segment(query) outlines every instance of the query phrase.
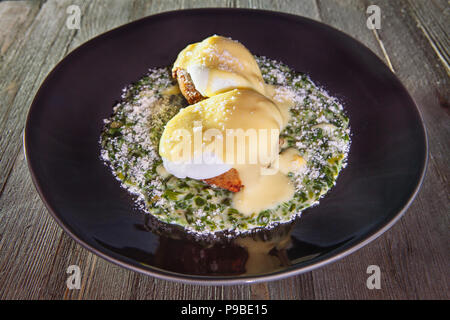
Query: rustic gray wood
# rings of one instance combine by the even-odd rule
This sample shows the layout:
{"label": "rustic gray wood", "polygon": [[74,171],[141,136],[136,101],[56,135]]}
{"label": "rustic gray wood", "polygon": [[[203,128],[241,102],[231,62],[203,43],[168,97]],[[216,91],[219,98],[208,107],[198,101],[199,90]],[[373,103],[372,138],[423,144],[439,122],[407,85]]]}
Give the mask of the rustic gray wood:
{"label": "rustic gray wood", "polygon": [[[449,3],[445,0],[421,1],[316,0],[294,1],[168,1],[121,0],[95,1],[72,0],[0,1],[0,8],[0,299],[354,299],[449,299],[449,197],[450,191],[448,162],[450,153],[449,88]],[[28,109],[39,86],[50,70],[69,52],[87,40],[110,29],[148,15],[165,11],[193,7],[247,7],[281,11],[305,16],[331,25],[354,37],[365,44],[392,68],[405,85],[420,108],[428,130],[430,149],[430,159],[426,179],[418,197],[405,215],[392,229],[370,244],[344,259],[315,271],[278,281],[251,285],[227,286],[198,286],[181,284],[157,279],[126,270],[103,260],[79,246],[62,231],[48,214],[31,181],[22,150],[22,134]],[[71,263],[82,267],[82,289],[69,291],[66,286],[66,269]],[[382,290],[367,290],[366,285],[366,267],[371,264],[379,265],[382,271]],[[371,4],[380,5],[382,16],[382,26],[380,30],[373,31],[366,28],[366,7]],[[70,30],[65,27],[66,9],[71,4],[79,5],[82,12],[81,30]]]}

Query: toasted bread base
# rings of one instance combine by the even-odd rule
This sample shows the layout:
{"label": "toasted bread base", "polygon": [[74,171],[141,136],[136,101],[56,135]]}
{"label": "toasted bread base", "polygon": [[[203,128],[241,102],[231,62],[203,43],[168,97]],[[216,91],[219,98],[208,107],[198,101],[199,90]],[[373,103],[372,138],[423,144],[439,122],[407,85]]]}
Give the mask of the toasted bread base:
{"label": "toasted bread base", "polygon": [[228,171],[218,176],[208,179],[204,179],[203,181],[208,184],[214,186],[218,187],[234,192],[239,192],[243,186],[240,179],[238,171],[233,168]]}
{"label": "toasted bread base", "polygon": [[173,78],[177,79],[179,86],[180,90],[183,95],[187,100],[189,104],[194,104],[205,99],[196,89],[189,74],[185,69],[177,68],[172,71]]}

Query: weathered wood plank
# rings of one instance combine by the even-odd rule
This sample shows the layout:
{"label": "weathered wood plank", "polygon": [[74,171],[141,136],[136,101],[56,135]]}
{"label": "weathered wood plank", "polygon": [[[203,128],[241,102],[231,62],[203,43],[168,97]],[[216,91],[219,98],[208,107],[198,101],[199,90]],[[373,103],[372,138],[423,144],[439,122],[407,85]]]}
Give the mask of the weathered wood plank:
{"label": "weathered wood plank", "polygon": [[[8,288],[8,297],[19,298],[61,298],[65,290],[65,271],[74,255],[77,261],[95,260],[91,254],[82,249],[66,236],[61,234],[60,228],[51,220],[39,200],[37,207],[30,208],[26,207],[24,212],[20,212],[21,207],[13,204],[35,197],[36,193],[27,174],[27,170],[21,153],[15,166],[19,169],[11,182],[12,190],[7,188],[1,200],[6,206],[2,212],[1,234],[2,262],[2,270],[11,270],[3,279],[2,288]],[[1,154],[12,155],[12,159],[17,155],[21,148],[21,133],[25,115],[32,96],[26,93],[35,91],[45,75],[67,52],[72,38],[76,32],[65,29],[66,11],[67,6],[71,4],[79,4],[83,11],[86,3],[69,1],[63,2],[56,2],[52,1],[44,4],[27,31],[22,34],[23,40],[17,39],[7,53],[2,65],[2,73],[6,78],[6,85],[10,80],[20,84],[20,91],[17,99],[6,105],[13,111],[1,109],[3,118],[1,124],[8,127],[8,131],[3,131],[1,149]],[[10,259],[10,255],[16,256],[25,249],[31,247],[37,251],[25,256],[21,256],[20,263],[15,259]],[[31,223],[24,218],[29,215],[38,213],[42,213]],[[22,190],[27,190],[31,196],[25,192],[17,192],[23,180],[27,182]],[[2,165],[6,163],[7,170],[1,170],[10,172],[12,165],[2,159]],[[28,231],[38,232],[32,238],[23,238],[23,234],[34,235]],[[37,265],[27,260],[39,257],[36,261],[42,260]],[[11,73],[9,66],[18,67]],[[11,3],[1,3],[2,9]],[[23,195],[21,199],[13,199],[17,195]],[[9,225],[8,217],[15,218]],[[8,203],[9,198],[16,200]],[[59,254],[65,256],[62,261]],[[38,226],[32,230],[30,226]],[[22,267],[22,263],[26,264],[26,268]],[[56,250],[57,255],[51,254]],[[90,284],[90,280],[83,282]],[[11,9],[6,11],[11,14]]]}
{"label": "weathered wood plank", "polygon": [[414,1],[408,0],[410,16],[417,22],[417,26],[423,33],[446,70],[446,71],[450,76],[450,66],[449,68],[450,58],[449,52],[450,44],[450,39],[449,35],[450,25],[450,7],[448,1],[442,0],[437,0],[425,2],[423,1]]}
{"label": "weathered wood plank", "polygon": [[[21,35],[24,34],[39,11],[40,7],[40,3],[36,1],[32,3],[26,2],[11,2],[0,4],[0,7],[0,33],[0,68],[7,63],[5,58],[11,46],[21,41]],[[0,137],[0,144],[7,132],[4,131],[4,124],[10,111],[9,107],[16,96],[19,86],[17,82],[13,81],[5,84],[0,90],[0,127],[3,133]],[[12,168],[16,153],[6,153],[0,159],[0,195],[1,195],[4,185]],[[4,154],[2,149],[0,149],[0,153]]]}
{"label": "weathered wood plank", "polygon": [[29,25],[33,20],[40,8],[40,1],[30,2],[12,2],[6,3],[0,6],[0,16],[3,18],[0,21],[0,43],[0,60],[1,62],[9,47],[20,37],[19,33],[28,29]]}
{"label": "weathered wood plank", "polygon": [[[42,269],[51,268],[51,262],[57,250],[58,243],[57,239],[62,232],[50,218],[29,179],[23,179],[23,173],[27,168],[22,154],[19,154],[20,165],[14,167],[12,175],[1,199],[0,206],[1,217],[0,264],[1,275],[0,280],[0,298],[13,297],[20,297],[27,294],[26,288],[29,294],[39,290],[41,282],[45,277],[45,273]],[[29,196],[25,202],[21,195]]]}
{"label": "weathered wood plank", "polygon": [[386,60],[378,42],[374,37],[373,33],[366,27],[367,18],[366,11],[367,7],[363,1],[357,0],[333,1],[335,0],[318,0],[317,2],[322,22],[326,23],[351,36],[364,44],[380,57],[381,59]]}
{"label": "weathered wood plank", "polygon": [[[17,38],[12,44],[8,46],[8,50],[2,58],[2,63],[0,67],[0,74],[2,74],[2,81],[0,85],[0,92],[7,92],[0,95],[0,129],[2,133],[0,141],[0,190],[2,190],[10,172],[15,159],[22,146],[21,137],[28,109],[33,97],[42,81],[51,69],[64,55],[70,42],[71,36],[75,31],[65,28],[66,16],[66,9],[68,5],[74,3],[73,1],[50,1],[44,3],[27,29],[17,33]],[[15,14],[5,8],[16,5],[10,2],[1,2],[0,7],[4,9],[4,14]],[[84,7],[84,2],[80,2],[80,7]],[[15,12],[20,16],[21,12]]]}

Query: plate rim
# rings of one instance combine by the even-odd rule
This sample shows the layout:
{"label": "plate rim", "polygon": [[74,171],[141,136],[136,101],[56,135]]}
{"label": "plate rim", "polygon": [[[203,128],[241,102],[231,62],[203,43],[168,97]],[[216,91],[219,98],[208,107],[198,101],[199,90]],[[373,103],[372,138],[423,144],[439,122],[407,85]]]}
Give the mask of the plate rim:
{"label": "plate rim", "polygon": [[[243,8],[201,8],[174,10],[149,15],[121,25],[106,31],[88,40],[77,47],[60,60],[45,77],[36,93],[28,110],[23,135],[23,150],[28,169],[35,187],[47,210],[59,226],[74,240],[84,248],[104,259],[126,269],[157,278],[186,284],[205,285],[232,285],[256,283],[278,280],[308,272],[344,258],[370,243],[387,231],[402,217],[412,204],[423,184],[428,167],[429,155],[429,144],[427,130],[421,110],[402,82],[370,48],[352,36],[323,22],[299,15],[270,10]],[[267,274],[243,275],[237,275],[233,277],[221,276],[205,276],[179,273],[166,270],[154,266],[140,267],[111,256],[95,248],[81,239],[64,224],[53,207],[47,200],[40,186],[31,162],[28,146],[27,133],[30,129],[30,120],[32,112],[36,107],[36,101],[48,79],[59,69],[63,61],[86,46],[112,32],[130,25],[142,23],[146,20],[184,13],[211,13],[220,11],[225,12],[239,11],[243,13],[261,14],[277,16],[281,18],[298,19],[323,27],[331,31],[340,33],[350,38],[368,51],[385,66],[398,82],[416,109],[424,135],[424,159],[420,172],[420,176],[414,189],[409,196],[408,200],[392,218],[382,223],[381,227],[376,227],[359,241],[335,253],[331,256],[308,265],[300,267],[291,266],[284,270],[273,271]]]}

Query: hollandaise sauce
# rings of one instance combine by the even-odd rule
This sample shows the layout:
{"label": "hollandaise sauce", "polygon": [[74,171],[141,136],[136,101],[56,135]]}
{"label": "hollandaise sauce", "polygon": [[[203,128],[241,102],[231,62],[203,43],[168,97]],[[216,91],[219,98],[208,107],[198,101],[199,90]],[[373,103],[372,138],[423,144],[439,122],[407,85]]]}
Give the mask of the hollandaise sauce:
{"label": "hollandaise sauce", "polygon": [[[202,102],[188,106],[171,77],[171,68],[153,69],[141,80],[125,89],[121,101],[114,108],[113,116],[107,119],[100,140],[102,148],[101,156],[116,177],[128,191],[135,195],[140,208],[164,222],[181,225],[189,231],[199,233],[212,233],[228,230],[238,233],[246,232],[259,227],[267,227],[294,219],[305,209],[318,203],[319,199],[334,185],[341,169],[345,166],[350,143],[348,121],[341,104],[312,82],[306,75],[295,72],[282,63],[262,57],[245,58],[249,51],[235,43],[230,42],[222,45],[231,53],[242,56],[242,61],[256,61],[257,66],[236,64],[233,79],[260,90],[247,90],[244,84],[239,90],[213,91],[219,86],[207,82],[201,95],[207,96],[211,95],[217,105],[223,104],[223,113],[211,112],[211,103]],[[200,119],[202,130],[213,128],[220,131],[225,129],[259,127],[267,129],[280,129],[276,141],[279,153],[278,164],[279,170],[273,175],[260,175],[261,164],[227,164],[226,157],[228,150],[224,147],[222,157],[225,172],[227,165],[238,170],[244,186],[241,192],[235,193],[208,185],[201,180],[187,177],[178,177],[168,172],[163,164],[163,159],[174,159],[174,148],[169,139],[160,139],[164,135],[170,135],[170,130],[179,128],[194,130],[191,125]],[[176,63],[201,77],[202,70],[193,70],[188,61],[183,61],[185,54],[202,58],[202,50],[208,50],[208,43],[201,42],[187,47],[179,56]],[[251,101],[242,105],[262,104],[257,110],[244,109],[237,111],[232,109],[235,104],[226,104],[230,99]],[[220,61],[212,59],[209,63],[210,70],[219,70]],[[239,71],[241,67],[246,70],[243,74],[248,75],[250,70],[254,70],[252,77],[240,78]],[[208,41],[225,41],[211,36]],[[273,147],[274,141],[268,141],[267,148]],[[250,112],[260,112],[258,117]],[[270,102],[263,96],[270,97]],[[256,178],[259,183],[252,183]]]}
{"label": "hollandaise sauce", "polygon": [[198,43],[191,44],[180,52],[173,66],[173,70],[178,68],[186,70],[189,73],[196,88],[204,97],[211,97],[219,93],[225,92],[237,88],[242,88],[253,89],[264,95],[265,93],[265,86],[260,69],[253,56],[246,47],[237,41],[221,36],[214,35]]}

